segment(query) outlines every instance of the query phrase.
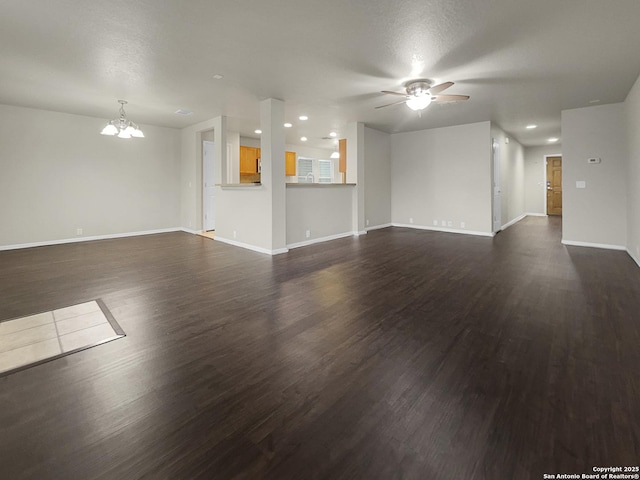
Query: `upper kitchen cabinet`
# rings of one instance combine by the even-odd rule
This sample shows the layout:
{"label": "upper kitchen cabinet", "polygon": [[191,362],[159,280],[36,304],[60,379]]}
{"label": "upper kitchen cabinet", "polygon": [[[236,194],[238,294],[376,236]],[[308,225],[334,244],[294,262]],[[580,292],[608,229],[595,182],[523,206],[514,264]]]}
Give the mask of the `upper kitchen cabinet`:
{"label": "upper kitchen cabinet", "polygon": [[[261,149],[256,147],[240,146],[240,174],[254,174],[259,173],[259,160],[261,156]],[[296,152],[287,151],[285,154],[285,176],[296,176],[296,164],[297,156]]]}
{"label": "upper kitchen cabinet", "polygon": [[258,167],[260,155],[260,148],[243,146],[240,146],[240,174],[254,174],[258,173]]}
{"label": "upper kitchen cabinet", "polygon": [[287,151],[285,154],[285,176],[296,176],[296,153]]}

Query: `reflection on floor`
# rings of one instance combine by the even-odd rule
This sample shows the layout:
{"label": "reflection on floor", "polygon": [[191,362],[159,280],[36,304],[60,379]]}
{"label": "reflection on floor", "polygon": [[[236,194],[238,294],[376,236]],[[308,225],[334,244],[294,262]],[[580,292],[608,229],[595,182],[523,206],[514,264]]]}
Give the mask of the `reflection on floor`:
{"label": "reflection on floor", "polygon": [[209,231],[204,231],[198,234],[201,236],[212,239],[214,238],[215,232],[216,231],[213,230]]}
{"label": "reflection on floor", "polygon": [[0,322],[0,374],[80,350],[122,337],[124,333],[110,315],[105,307],[96,301],[92,301],[56,310],[36,314],[7,321]]}

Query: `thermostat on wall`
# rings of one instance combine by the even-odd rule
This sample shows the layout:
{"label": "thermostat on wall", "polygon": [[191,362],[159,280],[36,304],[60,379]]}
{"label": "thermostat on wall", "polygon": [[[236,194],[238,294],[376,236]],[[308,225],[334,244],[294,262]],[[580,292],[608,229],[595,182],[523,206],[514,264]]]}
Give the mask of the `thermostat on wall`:
{"label": "thermostat on wall", "polygon": [[588,161],[589,164],[597,164],[601,163],[601,158],[597,158],[593,157],[595,158],[589,158]]}

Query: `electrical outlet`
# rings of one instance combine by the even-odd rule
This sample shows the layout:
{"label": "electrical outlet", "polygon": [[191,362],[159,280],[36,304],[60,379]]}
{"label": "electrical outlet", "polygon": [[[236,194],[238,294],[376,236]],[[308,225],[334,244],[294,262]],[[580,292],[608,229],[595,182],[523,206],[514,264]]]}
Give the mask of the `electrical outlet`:
{"label": "electrical outlet", "polygon": [[413,217],[410,217],[409,219],[409,223],[412,224],[413,224],[414,220],[413,221]]}
{"label": "electrical outlet", "polygon": [[83,229],[81,228],[77,228],[76,231],[76,235],[82,235],[83,233]]}
{"label": "electrical outlet", "polygon": [[368,220],[370,219],[366,219],[366,226],[369,226],[370,221]]}
{"label": "electrical outlet", "polygon": [[445,227],[447,223],[445,222],[447,221],[443,220],[441,222],[441,226]]}
{"label": "electrical outlet", "polygon": [[434,226],[438,226],[438,222],[437,220],[433,220],[433,224]]}
{"label": "electrical outlet", "polygon": [[448,227],[452,227],[453,226],[453,222],[452,221],[448,221],[447,224]]}
{"label": "electrical outlet", "polygon": [[236,239],[237,237],[237,233],[234,229],[233,234],[233,238]]}
{"label": "electrical outlet", "polygon": [[306,238],[310,238],[311,233],[310,230],[306,230],[305,234]]}
{"label": "electrical outlet", "polygon": [[460,227],[464,229],[465,228],[466,228],[465,222],[460,222]]}

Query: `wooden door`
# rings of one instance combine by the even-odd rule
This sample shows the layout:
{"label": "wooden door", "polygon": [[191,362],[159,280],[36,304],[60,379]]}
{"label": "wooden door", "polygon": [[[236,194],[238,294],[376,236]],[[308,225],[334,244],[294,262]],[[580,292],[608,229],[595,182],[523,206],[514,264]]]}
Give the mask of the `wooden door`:
{"label": "wooden door", "polygon": [[562,215],[562,157],[556,156],[558,157],[547,157],[547,215]]}

